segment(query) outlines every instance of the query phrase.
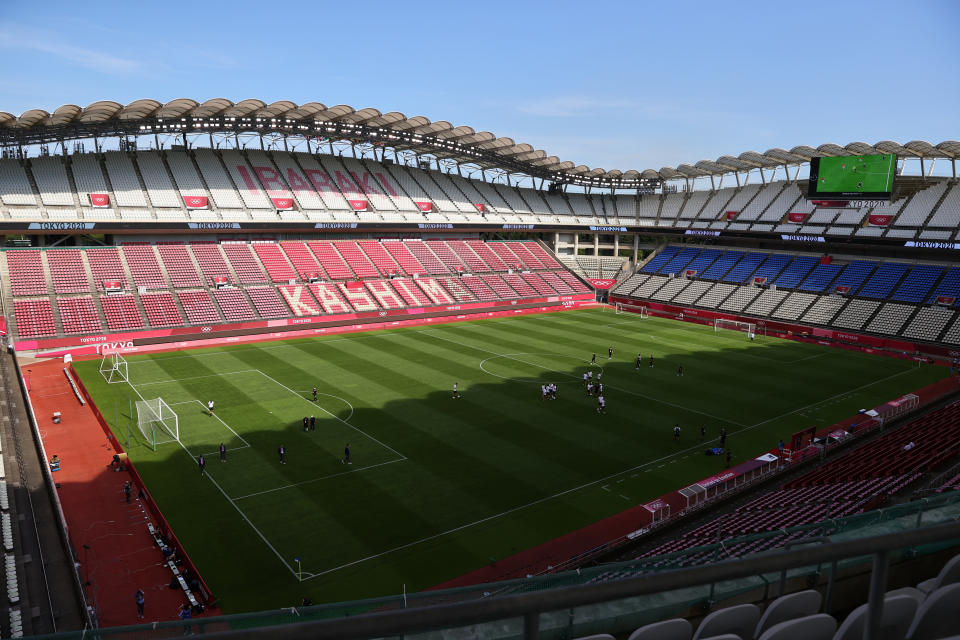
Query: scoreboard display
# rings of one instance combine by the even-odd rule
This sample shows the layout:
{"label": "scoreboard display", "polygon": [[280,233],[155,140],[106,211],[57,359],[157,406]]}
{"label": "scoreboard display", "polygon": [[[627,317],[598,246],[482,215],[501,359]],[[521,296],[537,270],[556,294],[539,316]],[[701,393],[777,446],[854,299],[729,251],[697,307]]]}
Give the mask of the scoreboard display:
{"label": "scoreboard display", "polygon": [[895,154],[830,157],[815,157],[811,159],[808,193],[807,199],[890,199],[893,189],[897,163]]}

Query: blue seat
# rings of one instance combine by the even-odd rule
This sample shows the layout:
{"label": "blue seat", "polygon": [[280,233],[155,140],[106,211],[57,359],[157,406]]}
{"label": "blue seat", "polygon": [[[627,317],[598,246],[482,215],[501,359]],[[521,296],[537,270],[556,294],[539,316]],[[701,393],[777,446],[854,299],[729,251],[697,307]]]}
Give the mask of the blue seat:
{"label": "blue seat", "polygon": [[765,253],[751,252],[742,258],[722,279],[723,282],[741,283],[747,280],[764,261],[770,255]]}
{"label": "blue seat", "polygon": [[718,280],[727,274],[746,254],[740,251],[726,251],[711,265],[700,275],[700,279]]}
{"label": "blue seat", "polygon": [[841,265],[827,264],[819,264],[813,270],[797,288],[802,291],[821,292],[825,290],[838,275],[842,269]]}
{"label": "blue seat", "polygon": [[675,256],[680,248],[672,245],[666,247],[639,270],[642,273],[657,273],[659,269]]}
{"label": "blue seat", "polygon": [[902,283],[892,295],[891,299],[899,301],[919,303],[923,301],[944,272],[942,267],[931,265],[919,265],[912,268]]}
{"label": "blue seat", "polygon": [[879,299],[886,299],[908,269],[908,265],[903,263],[882,263],[875,273],[870,277],[857,294],[860,297]]}
{"label": "blue seat", "polygon": [[799,256],[789,263],[777,279],[772,283],[781,288],[794,289],[802,281],[819,262],[818,258],[807,256]]}
{"label": "blue seat", "polygon": [[878,263],[871,261],[851,261],[843,270],[831,286],[831,291],[841,286],[849,287],[849,294],[855,294],[863,282],[876,267]]}

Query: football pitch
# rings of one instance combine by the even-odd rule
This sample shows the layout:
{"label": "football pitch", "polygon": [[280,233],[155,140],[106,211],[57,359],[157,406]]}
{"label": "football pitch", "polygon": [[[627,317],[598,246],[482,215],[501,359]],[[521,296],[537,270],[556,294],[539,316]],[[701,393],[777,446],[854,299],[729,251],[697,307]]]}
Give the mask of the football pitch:
{"label": "football pitch", "polygon": [[[129,383],[106,384],[94,360],[74,364],[101,411],[129,453],[146,485],[227,613],[295,605],[305,596],[322,603],[424,589],[614,514],[724,469],[724,458],[703,454],[725,426],[734,464],[755,457],[802,428],[831,423],[947,376],[945,368],[767,337],[750,343],[743,333],[674,321],[592,309],[129,357]],[[178,414],[180,439],[151,448],[138,430],[131,403],[160,397]],[[596,399],[587,396],[581,377],[589,370],[602,375],[607,414],[598,415]],[[540,384],[556,382],[558,399],[541,401]],[[303,416],[316,416],[316,430],[303,431]],[[206,475],[201,476],[195,457],[206,455]],[[226,463],[218,460],[220,442],[228,448]],[[458,382],[462,398],[452,398],[453,382]],[[351,465],[343,462],[345,446],[350,445]],[[707,427],[707,443],[700,442],[700,425]],[[673,439],[675,423],[682,427],[681,439]],[[213,417],[205,409],[209,400],[216,402]],[[283,444],[287,463],[277,454]]]}

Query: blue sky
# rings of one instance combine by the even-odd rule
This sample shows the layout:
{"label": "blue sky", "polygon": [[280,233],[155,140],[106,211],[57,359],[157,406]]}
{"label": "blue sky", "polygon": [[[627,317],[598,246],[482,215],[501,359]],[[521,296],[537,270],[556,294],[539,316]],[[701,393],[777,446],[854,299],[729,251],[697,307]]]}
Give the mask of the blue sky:
{"label": "blue sky", "polygon": [[806,144],[960,139],[960,1],[760,3],[656,2],[362,2],[257,3],[251,2],[47,2],[0,0],[0,111],[14,112],[108,99],[126,103],[143,97],[164,101],[178,97],[313,101],[400,112],[466,125],[528,143],[576,163],[607,168],[657,168],[747,151]]}

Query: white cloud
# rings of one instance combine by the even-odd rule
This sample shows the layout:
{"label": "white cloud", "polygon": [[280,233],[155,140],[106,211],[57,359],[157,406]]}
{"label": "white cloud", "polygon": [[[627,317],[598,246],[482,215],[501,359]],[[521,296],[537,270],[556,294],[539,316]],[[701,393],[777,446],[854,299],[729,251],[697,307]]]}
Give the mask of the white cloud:
{"label": "white cloud", "polygon": [[142,66],[136,59],[118,56],[98,50],[70,45],[62,40],[61,36],[51,33],[19,28],[14,25],[0,25],[0,47],[7,49],[14,49],[25,53],[34,52],[48,54],[74,65],[89,68],[103,73],[114,74],[130,74],[141,70]]}

